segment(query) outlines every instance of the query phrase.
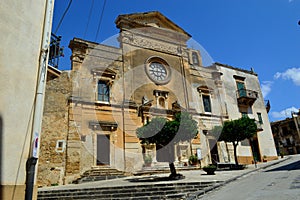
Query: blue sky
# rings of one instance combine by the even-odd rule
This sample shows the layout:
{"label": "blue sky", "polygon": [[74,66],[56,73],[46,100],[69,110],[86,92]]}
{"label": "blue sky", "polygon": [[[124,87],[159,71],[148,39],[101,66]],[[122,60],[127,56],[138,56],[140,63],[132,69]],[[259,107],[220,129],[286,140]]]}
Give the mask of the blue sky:
{"label": "blue sky", "polygon": [[[70,51],[68,47],[69,41],[74,37],[80,38],[100,43],[114,35],[119,34],[114,22],[118,15],[137,12],[158,11],[192,35],[193,39],[203,47],[214,61],[240,68],[248,69],[252,67],[259,77],[264,97],[271,101],[270,121],[275,121],[290,117],[291,110],[295,111],[300,108],[300,27],[297,23],[300,19],[300,0],[184,0],[106,0],[73,0],[69,9],[59,27],[59,22],[70,0],[55,0],[53,24],[53,32],[62,36],[62,44],[65,48],[65,57],[60,60],[60,70],[70,69]],[[100,18],[101,24],[97,35]]]}

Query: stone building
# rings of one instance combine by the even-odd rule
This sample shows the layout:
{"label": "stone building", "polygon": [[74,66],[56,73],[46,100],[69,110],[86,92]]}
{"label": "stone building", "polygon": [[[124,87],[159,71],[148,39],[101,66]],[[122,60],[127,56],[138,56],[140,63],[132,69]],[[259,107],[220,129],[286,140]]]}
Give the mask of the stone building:
{"label": "stone building", "polygon": [[141,144],[136,136],[136,129],[149,121],[154,117],[160,116],[172,119],[175,113],[183,110],[189,112],[198,123],[199,131],[198,135],[190,141],[178,143],[174,148],[174,157],[176,165],[186,165],[190,155],[197,154],[201,160],[201,166],[214,162],[234,162],[232,145],[221,142],[216,143],[216,138],[211,137],[208,133],[214,126],[222,125],[225,120],[236,119],[246,114],[260,122],[261,126],[257,135],[251,142],[245,140],[238,149],[240,163],[251,163],[253,159],[252,149],[259,155],[258,160],[264,155],[270,160],[278,158],[277,156],[266,109],[257,76],[254,72],[235,68],[217,63],[209,67],[203,67],[202,62],[201,52],[188,47],[187,42],[192,36],[159,12],[148,12],[123,15],[118,16],[115,22],[120,31],[118,38],[119,43],[118,47],[100,44],[76,38],[70,41],[69,47],[72,51],[72,70],[61,74],[60,77],[49,81],[47,87],[43,126],[43,136],[41,143],[39,169],[39,185],[68,184],[85,171],[97,166],[106,166],[128,172],[135,172],[144,168],[143,155],[147,154],[152,156],[153,160],[152,166],[163,166],[168,164],[161,162],[161,151],[157,150],[154,144],[146,145]]}
{"label": "stone building", "polygon": [[[256,161],[269,160],[277,159],[277,155],[269,121],[268,114],[270,107],[269,101],[265,102],[260,87],[258,76],[252,69],[250,71],[216,63],[215,66],[222,74],[221,79],[223,87],[224,96],[221,98],[223,103],[225,104],[226,110],[229,119],[236,119],[245,116],[256,120],[258,129],[257,134],[249,140],[242,141],[238,148],[239,162],[244,163],[251,163],[255,159]],[[220,142],[219,145],[224,145],[218,149],[224,149],[225,145]],[[228,158],[232,161],[229,154]]]}
{"label": "stone building", "polygon": [[299,112],[292,112],[292,118],[287,118],[284,120],[276,121],[271,123],[272,131],[274,138],[276,147],[278,154],[290,155],[295,154],[299,154],[300,152],[300,109]]}

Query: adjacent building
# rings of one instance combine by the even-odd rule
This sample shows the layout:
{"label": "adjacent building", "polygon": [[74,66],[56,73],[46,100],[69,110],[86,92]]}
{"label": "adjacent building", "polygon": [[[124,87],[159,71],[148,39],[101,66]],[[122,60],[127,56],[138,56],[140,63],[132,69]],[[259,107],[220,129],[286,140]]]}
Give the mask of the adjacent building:
{"label": "adjacent building", "polygon": [[288,155],[299,154],[300,152],[300,111],[298,112],[292,112],[291,114],[292,118],[287,118],[284,120],[276,121],[271,123],[272,131],[274,138],[276,147],[278,154],[284,155]]}
{"label": "adjacent building", "polygon": [[[5,199],[16,200],[25,199],[26,177],[26,163],[32,152],[32,142],[33,120],[35,111],[35,102],[37,83],[40,80],[39,73],[42,58],[46,60],[47,45],[42,42],[47,40],[48,35],[51,29],[52,19],[51,13],[52,13],[54,1],[32,1],[10,0],[8,1],[1,1],[0,12],[0,58],[0,72],[1,76],[0,81],[0,103],[0,179],[1,183],[0,194],[0,199]],[[37,187],[34,186],[33,199],[36,199]],[[49,18],[45,19],[47,15]]]}
{"label": "adjacent building", "polygon": [[136,129],[144,125],[154,117],[158,116],[173,119],[175,113],[182,111],[188,111],[198,123],[199,132],[197,136],[190,141],[178,143],[174,148],[174,158],[176,165],[187,165],[190,154],[197,154],[201,161],[201,166],[216,162],[229,163],[234,162],[232,145],[221,142],[217,142],[217,138],[210,136],[209,132],[213,127],[222,125],[224,121],[239,118],[246,115],[257,120],[259,129],[255,137],[250,140],[243,141],[238,148],[239,162],[244,163],[252,163],[254,158],[259,161],[264,157],[269,160],[277,159],[277,155],[265,105],[257,75],[253,70],[245,70],[218,63],[212,65],[208,67],[203,67],[201,52],[188,46],[187,42],[191,39],[191,35],[159,12],[140,13],[128,14],[118,16],[115,22],[120,31],[118,37],[119,47],[100,44],[78,38],[71,39],[69,47],[72,51],[71,61],[73,69],[61,73],[59,77],[48,81],[43,122],[43,136],[41,140],[39,171],[39,185],[69,184],[85,171],[98,166],[106,166],[128,172],[135,172],[143,169],[145,155],[151,156],[153,161],[152,166],[161,166],[169,164],[162,162],[162,150],[153,144],[141,144],[136,135]]}

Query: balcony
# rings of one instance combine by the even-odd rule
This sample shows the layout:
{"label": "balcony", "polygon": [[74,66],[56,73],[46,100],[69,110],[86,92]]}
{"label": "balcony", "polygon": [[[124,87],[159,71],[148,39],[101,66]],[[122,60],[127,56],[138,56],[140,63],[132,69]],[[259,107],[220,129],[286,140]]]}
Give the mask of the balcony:
{"label": "balcony", "polygon": [[238,89],[236,93],[237,95],[238,105],[243,106],[252,106],[258,97],[258,93],[255,91],[244,89],[239,89],[239,91]]}
{"label": "balcony", "polygon": [[55,34],[51,33],[50,47],[49,50],[49,57],[48,64],[57,69],[58,69],[59,63],[59,58],[64,56],[63,52],[64,48],[60,46],[61,38],[61,36],[56,36]]}

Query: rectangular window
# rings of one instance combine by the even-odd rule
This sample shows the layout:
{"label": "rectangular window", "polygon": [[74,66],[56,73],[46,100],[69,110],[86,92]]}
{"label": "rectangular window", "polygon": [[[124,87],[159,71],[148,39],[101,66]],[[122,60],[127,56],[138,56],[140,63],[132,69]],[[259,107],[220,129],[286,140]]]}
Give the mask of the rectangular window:
{"label": "rectangular window", "polygon": [[58,152],[64,152],[65,146],[65,141],[63,140],[57,140],[56,147],[55,151]]}
{"label": "rectangular window", "polygon": [[239,97],[246,97],[246,93],[245,84],[242,82],[238,82],[240,81],[236,82],[237,86],[238,92]]}
{"label": "rectangular window", "polygon": [[98,101],[109,102],[109,87],[106,82],[102,81],[99,81],[98,84]]}
{"label": "rectangular window", "polygon": [[263,124],[262,116],[261,113],[257,113],[259,123],[262,124]]}
{"label": "rectangular window", "polygon": [[205,112],[211,112],[211,105],[210,96],[208,95],[202,95],[202,97],[204,109]]}

